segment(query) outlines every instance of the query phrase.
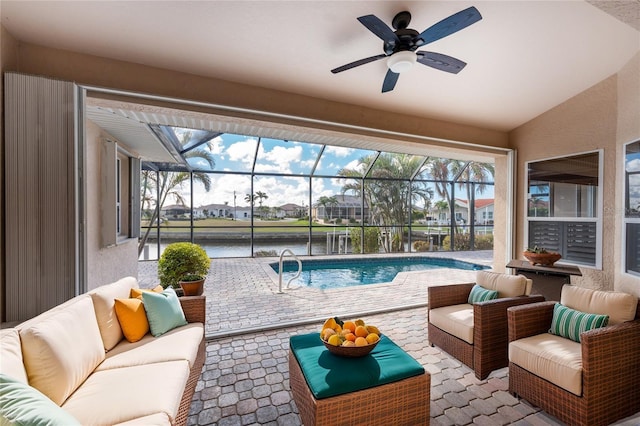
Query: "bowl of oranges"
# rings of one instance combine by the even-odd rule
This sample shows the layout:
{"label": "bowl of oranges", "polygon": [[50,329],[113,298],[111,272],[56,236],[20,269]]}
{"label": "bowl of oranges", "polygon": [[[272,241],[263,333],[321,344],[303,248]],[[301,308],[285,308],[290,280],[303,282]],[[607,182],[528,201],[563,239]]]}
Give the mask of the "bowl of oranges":
{"label": "bowl of oranges", "polygon": [[338,356],[347,357],[361,357],[370,353],[379,342],[381,335],[379,329],[372,325],[367,325],[361,318],[354,321],[342,321],[337,316],[326,320],[323,325],[320,335],[321,340],[330,353]]}

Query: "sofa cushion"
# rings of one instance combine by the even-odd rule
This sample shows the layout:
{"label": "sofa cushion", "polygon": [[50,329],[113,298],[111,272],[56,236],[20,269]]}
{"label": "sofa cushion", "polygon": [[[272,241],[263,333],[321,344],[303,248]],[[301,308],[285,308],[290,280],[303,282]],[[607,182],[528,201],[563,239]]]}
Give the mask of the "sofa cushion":
{"label": "sofa cushion", "polygon": [[191,323],[185,326],[177,328],[157,338],[149,334],[143,337],[140,341],[133,343],[123,340],[106,355],[106,359],[97,367],[97,371],[161,362],[183,360],[187,360],[192,369],[198,353],[198,348],[204,337],[204,326],[200,323]]}
{"label": "sofa cushion", "polygon": [[0,330],[0,372],[9,376],[23,383],[28,383],[26,371],[24,367],[20,339],[17,329],[13,328]]}
{"label": "sofa cushion", "polygon": [[441,307],[429,310],[429,322],[444,331],[465,341],[470,344],[473,344],[473,325],[474,315],[473,306],[469,304],[460,304]]}
{"label": "sofa cushion", "polygon": [[82,425],[111,425],[124,422],[159,413],[165,413],[171,418],[171,424],[175,423],[175,419],[189,375],[189,365],[187,361],[174,361],[162,363],[155,363],[132,367],[118,368],[94,372],[62,406],[67,411],[75,417]]}
{"label": "sofa cushion", "polygon": [[551,326],[549,332],[556,335],[570,339],[576,342],[581,342],[580,334],[586,331],[606,326],[609,319],[608,315],[591,314],[578,311],[567,307],[559,303],[555,303],[554,308]]}
{"label": "sofa cushion", "polygon": [[137,288],[138,284],[136,278],[132,277],[125,277],[113,283],[99,287],[89,292],[93,300],[101,336],[106,351],[110,350],[124,337],[115,311],[115,298],[128,298],[132,288]]}
{"label": "sofa cushion", "polygon": [[480,302],[496,299],[498,296],[498,292],[494,290],[485,289],[477,284],[475,284],[471,290],[468,299],[468,304],[474,304]]}
{"label": "sofa cushion", "polygon": [[145,309],[141,299],[135,298],[130,298],[126,299],[115,299],[115,309],[120,326],[126,340],[130,342],[137,342],[149,332],[149,324],[147,318]]}
{"label": "sofa cushion", "polygon": [[54,403],[54,402],[36,389],[23,382],[10,377],[4,374],[0,374],[0,425],[7,425],[51,426],[58,425],[72,426],[81,424],[74,417]]}
{"label": "sofa cushion", "polygon": [[29,320],[27,328],[18,327],[22,344],[22,352],[29,383],[50,398],[54,403],[61,405],[103,360],[105,356],[104,348],[97,322],[91,297],[86,294],[72,299],[73,303],[67,304],[64,310],[56,310],[46,315]]}
{"label": "sofa cushion", "polygon": [[638,302],[638,298],[630,294],[619,292],[602,291],[585,288],[572,285],[564,285],[561,292],[561,298],[560,303],[568,307],[582,312],[609,315],[609,324],[618,324],[624,322],[634,320]]}
{"label": "sofa cushion", "polygon": [[129,297],[133,298],[137,298],[141,299],[142,297],[142,292],[149,291],[160,293],[164,290],[162,286],[161,285],[157,285],[157,286],[151,289],[132,288],[130,291],[130,295]]}
{"label": "sofa cushion", "polygon": [[477,271],[476,276],[476,283],[486,289],[495,290],[499,293],[498,298],[515,297],[531,294],[532,280],[528,279],[522,275],[510,275],[502,273],[498,273],[489,271]]}
{"label": "sofa cushion", "polygon": [[509,360],[532,373],[551,382],[562,388],[579,396],[582,396],[582,368],[581,345],[571,340],[547,333],[537,335],[509,342]]}
{"label": "sofa cushion", "polygon": [[169,417],[166,413],[157,413],[150,415],[141,417],[116,424],[115,426],[147,426],[151,425],[156,426],[172,426],[171,421]]}
{"label": "sofa cushion", "polygon": [[152,336],[159,336],[174,328],[187,324],[180,302],[173,288],[169,287],[161,293],[149,292],[143,292],[142,296]]}

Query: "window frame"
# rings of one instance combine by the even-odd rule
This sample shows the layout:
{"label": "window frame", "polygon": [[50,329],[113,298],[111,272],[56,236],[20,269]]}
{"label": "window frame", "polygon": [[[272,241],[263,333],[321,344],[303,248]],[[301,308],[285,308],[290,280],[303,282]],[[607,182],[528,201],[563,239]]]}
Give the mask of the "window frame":
{"label": "window frame", "polygon": [[640,215],[634,217],[627,215],[627,198],[629,191],[628,182],[629,182],[626,168],[627,154],[627,147],[633,144],[640,144],[640,139],[636,139],[623,144],[622,157],[623,170],[622,171],[623,175],[622,196],[624,207],[622,210],[622,230],[621,247],[622,259],[621,263],[622,274],[636,278],[640,278],[640,272],[629,270],[627,265],[628,255],[627,237],[628,233],[628,225],[633,224],[640,225]]}
{"label": "window frame", "polygon": [[[524,193],[523,201],[524,223],[524,240],[525,246],[523,250],[529,245],[530,239],[529,231],[531,222],[560,222],[565,223],[578,221],[584,223],[595,223],[596,227],[595,236],[596,240],[595,245],[595,263],[593,264],[569,260],[564,257],[557,263],[601,270],[602,270],[602,259],[603,199],[604,159],[604,149],[598,149],[526,161],[524,165]],[[595,217],[546,216],[529,216],[529,169],[531,163],[535,163],[578,156],[588,154],[598,154],[598,178],[595,213]]]}

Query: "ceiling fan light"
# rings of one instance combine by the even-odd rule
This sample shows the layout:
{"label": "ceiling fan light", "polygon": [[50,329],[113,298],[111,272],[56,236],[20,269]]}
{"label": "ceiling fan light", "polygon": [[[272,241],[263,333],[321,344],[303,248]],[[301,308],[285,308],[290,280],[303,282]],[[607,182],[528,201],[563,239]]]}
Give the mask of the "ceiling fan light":
{"label": "ceiling fan light", "polygon": [[390,70],[395,73],[401,73],[406,71],[410,69],[417,61],[417,56],[415,52],[407,51],[400,51],[390,56],[387,60],[387,65]]}

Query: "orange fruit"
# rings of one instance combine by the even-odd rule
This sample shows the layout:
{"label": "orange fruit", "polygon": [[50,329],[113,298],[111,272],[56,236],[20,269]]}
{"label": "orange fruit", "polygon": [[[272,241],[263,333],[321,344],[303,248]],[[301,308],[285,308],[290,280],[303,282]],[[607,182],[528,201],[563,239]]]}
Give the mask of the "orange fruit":
{"label": "orange fruit", "polygon": [[346,341],[355,341],[357,336],[350,332],[344,335]]}
{"label": "orange fruit", "polygon": [[379,336],[378,335],[374,333],[369,333],[371,334],[367,335],[366,339],[369,344],[372,344],[378,341],[379,340]]}
{"label": "orange fruit", "polygon": [[370,333],[374,333],[378,335],[380,335],[381,334],[379,330],[376,326],[371,325],[367,325],[366,328],[369,332]]}
{"label": "orange fruit", "polygon": [[365,326],[357,326],[355,330],[355,335],[358,337],[366,337],[369,333]]}
{"label": "orange fruit", "polygon": [[362,337],[357,337],[355,341],[355,346],[367,346],[368,344],[366,338]]}
{"label": "orange fruit", "polygon": [[356,326],[356,325],[354,322],[350,321],[346,321],[345,323],[344,321],[343,328],[345,330],[350,330],[351,333],[355,332]]}
{"label": "orange fruit", "polygon": [[353,341],[345,340],[342,344],[341,346],[346,347],[354,347],[356,346],[354,342]]}
{"label": "orange fruit", "polygon": [[332,317],[333,318],[329,318],[324,322],[323,329],[328,328],[329,328],[333,329],[337,323],[336,322],[334,318]]}
{"label": "orange fruit", "polygon": [[365,324],[365,323],[362,319],[358,319],[355,321],[355,325],[357,326],[361,325],[359,326],[364,326]]}

